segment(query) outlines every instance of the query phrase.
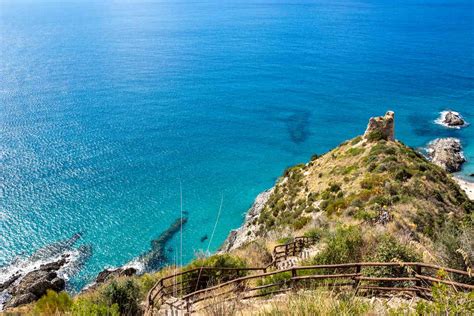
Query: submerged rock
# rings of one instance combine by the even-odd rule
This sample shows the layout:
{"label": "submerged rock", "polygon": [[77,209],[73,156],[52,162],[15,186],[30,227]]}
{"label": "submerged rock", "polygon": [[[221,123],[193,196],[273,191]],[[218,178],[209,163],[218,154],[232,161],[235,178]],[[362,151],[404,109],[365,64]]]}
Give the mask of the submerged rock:
{"label": "submerged rock", "polygon": [[433,163],[441,167],[449,172],[455,172],[459,171],[462,165],[466,160],[463,154],[462,150],[462,146],[460,140],[455,138],[450,137],[448,138],[440,138],[435,140],[428,145],[428,156]]}
{"label": "submerged rock", "polygon": [[364,138],[370,141],[376,141],[381,140],[394,141],[394,112],[388,110],[384,116],[374,117],[370,118],[367,128],[364,134]]}

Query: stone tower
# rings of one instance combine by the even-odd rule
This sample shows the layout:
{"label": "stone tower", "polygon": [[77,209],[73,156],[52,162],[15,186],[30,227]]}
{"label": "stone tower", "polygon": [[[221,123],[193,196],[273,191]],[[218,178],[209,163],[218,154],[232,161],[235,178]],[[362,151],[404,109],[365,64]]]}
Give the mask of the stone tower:
{"label": "stone tower", "polygon": [[381,140],[394,141],[394,111],[387,111],[384,116],[374,117],[370,118],[367,128],[364,134],[364,138],[370,141],[374,141]]}

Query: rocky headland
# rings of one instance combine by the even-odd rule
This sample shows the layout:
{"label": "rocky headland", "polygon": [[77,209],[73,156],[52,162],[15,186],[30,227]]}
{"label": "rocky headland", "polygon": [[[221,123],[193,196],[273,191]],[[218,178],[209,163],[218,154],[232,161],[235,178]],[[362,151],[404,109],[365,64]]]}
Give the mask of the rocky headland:
{"label": "rocky headland", "polygon": [[461,218],[465,212],[471,212],[473,206],[463,190],[470,183],[458,181],[446,172],[457,171],[465,160],[462,154],[462,148],[459,141],[451,138],[437,140],[431,144],[430,157],[434,164],[430,163],[423,155],[395,140],[395,130],[394,113],[389,111],[383,116],[371,118],[363,136],[347,141],[322,156],[315,155],[309,163],[301,164],[287,169],[274,187],[259,195],[245,217],[243,225],[229,234],[220,251],[231,252],[238,248],[244,248],[255,240],[275,240],[280,236],[299,234],[308,227],[330,225],[332,221],[348,222],[359,221],[361,225],[381,225],[401,236],[409,232],[416,240],[428,232],[433,233],[433,218],[448,215]]}
{"label": "rocky headland", "polygon": [[466,160],[463,154],[462,146],[460,140],[456,138],[448,137],[450,138],[440,138],[435,140],[429,144],[427,150],[428,156],[433,163],[441,167],[448,172],[452,173],[455,172],[460,171],[462,165]]}

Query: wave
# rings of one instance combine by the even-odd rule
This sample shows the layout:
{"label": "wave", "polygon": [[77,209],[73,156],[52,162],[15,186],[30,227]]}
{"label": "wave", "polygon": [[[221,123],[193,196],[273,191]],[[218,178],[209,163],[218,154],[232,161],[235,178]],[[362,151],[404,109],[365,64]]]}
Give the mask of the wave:
{"label": "wave", "polygon": [[70,238],[50,244],[37,250],[31,255],[27,257],[18,256],[6,265],[0,267],[0,310],[2,310],[3,306],[10,298],[9,290],[12,286],[16,286],[28,273],[39,270],[44,266],[58,263],[57,275],[66,281],[81,270],[83,266],[92,254],[92,246],[88,245],[82,245],[78,248],[74,248],[75,243],[83,236],[79,233],[76,233]]}

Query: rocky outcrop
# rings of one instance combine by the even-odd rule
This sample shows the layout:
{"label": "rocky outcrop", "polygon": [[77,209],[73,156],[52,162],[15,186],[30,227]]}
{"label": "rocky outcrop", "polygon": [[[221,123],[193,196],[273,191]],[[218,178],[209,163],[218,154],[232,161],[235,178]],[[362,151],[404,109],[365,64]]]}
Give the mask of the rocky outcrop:
{"label": "rocky outcrop", "polygon": [[428,156],[433,163],[441,167],[449,172],[455,172],[459,171],[463,163],[466,161],[463,154],[462,150],[462,146],[460,140],[455,138],[441,138],[437,139],[429,144],[427,150]]}
{"label": "rocky outcrop", "polygon": [[81,290],[81,293],[91,292],[97,289],[101,285],[108,281],[118,277],[127,277],[135,275],[139,272],[135,267],[127,267],[123,267],[115,268],[109,268],[105,269],[98,274],[94,282],[91,283]]}
{"label": "rocky outcrop", "polygon": [[457,127],[465,125],[465,121],[464,120],[459,113],[451,111],[446,111],[448,112],[445,112],[442,122],[448,126],[453,127]]}
{"label": "rocky outcrop", "polygon": [[103,283],[112,278],[123,276],[131,276],[136,274],[138,270],[132,267],[121,267],[123,268],[111,269],[106,269],[99,273],[95,281],[98,284]]}
{"label": "rocky outcrop", "polygon": [[2,284],[2,288],[11,296],[5,307],[7,308],[14,307],[32,302],[37,300],[45,294],[46,294],[47,290],[53,290],[58,292],[64,290],[65,286],[65,280],[59,277],[57,273],[62,267],[68,263],[68,256],[64,256],[56,261],[42,265],[39,268],[28,273],[22,278],[15,276],[9,279],[6,283]]}
{"label": "rocky outcrop", "polygon": [[374,117],[370,118],[367,128],[364,134],[364,137],[366,140],[373,141],[383,140],[392,141],[394,140],[394,112],[388,111],[384,116]]}
{"label": "rocky outcrop", "polygon": [[257,222],[261,212],[263,209],[273,191],[273,188],[259,194],[256,198],[252,206],[248,211],[245,218],[243,225],[239,228],[231,231],[229,235],[224,242],[220,249],[220,252],[228,252],[232,250],[236,249],[245,244],[257,238],[257,234],[260,225]]}

